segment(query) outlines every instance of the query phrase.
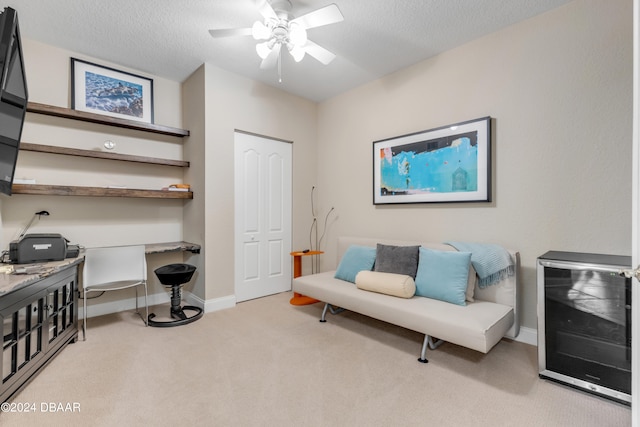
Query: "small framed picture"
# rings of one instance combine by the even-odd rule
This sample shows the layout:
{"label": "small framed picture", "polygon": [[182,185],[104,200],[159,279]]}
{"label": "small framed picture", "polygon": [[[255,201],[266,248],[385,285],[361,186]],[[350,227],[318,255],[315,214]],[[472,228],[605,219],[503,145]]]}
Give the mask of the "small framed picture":
{"label": "small framed picture", "polygon": [[491,202],[491,117],[477,119],[401,136],[373,142],[373,204],[481,202]]}
{"label": "small framed picture", "polygon": [[80,60],[75,58],[71,58],[72,102],[72,109],[124,119],[150,123],[154,123],[153,112],[153,80],[145,77]]}

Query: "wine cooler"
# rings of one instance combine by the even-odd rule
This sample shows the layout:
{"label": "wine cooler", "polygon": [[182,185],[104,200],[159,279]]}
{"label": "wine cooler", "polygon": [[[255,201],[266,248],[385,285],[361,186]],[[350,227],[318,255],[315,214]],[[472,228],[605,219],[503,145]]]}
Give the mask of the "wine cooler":
{"label": "wine cooler", "polygon": [[538,357],[540,377],[558,382],[626,404],[631,402],[631,279],[621,276],[620,271],[631,267],[631,257],[611,255],[550,251],[539,257],[537,265],[538,315]]}

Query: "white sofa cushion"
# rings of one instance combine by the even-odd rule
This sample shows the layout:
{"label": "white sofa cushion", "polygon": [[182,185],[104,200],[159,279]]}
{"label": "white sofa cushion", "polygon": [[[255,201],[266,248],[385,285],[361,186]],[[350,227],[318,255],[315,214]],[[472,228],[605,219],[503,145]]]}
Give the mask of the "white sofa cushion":
{"label": "white sofa cushion", "polygon": [[387,295],[371,292],[364,292],[351,283],[334,278],[334,272],[330,271],[297,278],[293,280],[293,290],[304,295],[362,314],[456,344],[486,353],[505,335],[514,322],[514,311],[512,307],[502,304],[477,300],[464,306],[460,306],[433,299],[416,296],[408,299],[400,298],[392,298]]}
{"label": "white sofa cushion", "polygon": [[[516,338],[519,332],[519,300],[518,296],[520,260],[520,254],[516,251],[510,249],[510,253],[516,264],[516,275],[508,277],[497,284],[480,289],[477,284],[477,274],[471,265],[469,285],[475,287],[472,298],[469,298],[470,294],[468,287],[467,301],[474,300],[488,301],[506,305],[512,307],[515,314],[513,323],[506,335],[509,338]],[[373,247],[376,247],[377,243],[404,246],[419,244],[423,247],[436,250],[451,251],[455,250],[452,246],[441,243],[412,241],[384,238],[354,237],[342,236],[338,238],[337,250],[336,254],[339,260],[349,246],[354,244]]]}

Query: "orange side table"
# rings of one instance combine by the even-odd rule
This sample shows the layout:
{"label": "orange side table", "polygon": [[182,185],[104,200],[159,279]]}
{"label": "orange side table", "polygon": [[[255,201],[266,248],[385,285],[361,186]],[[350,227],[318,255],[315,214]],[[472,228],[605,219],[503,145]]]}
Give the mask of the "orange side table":
{"label": "orange side table", "polygon": [[[323,251],[310,251],[306,252],[298,251],[296,252],[291,252],[290,255],[293,256],[294,266],[293,277],[296,278],[302,276],[302,257],[305,256],[320,255],[324,253]],[[315,299],[302,295],[294,291],[294,296],[290,299],[290,304],[295,305],[306,305],[315,303],[320,301]]]}

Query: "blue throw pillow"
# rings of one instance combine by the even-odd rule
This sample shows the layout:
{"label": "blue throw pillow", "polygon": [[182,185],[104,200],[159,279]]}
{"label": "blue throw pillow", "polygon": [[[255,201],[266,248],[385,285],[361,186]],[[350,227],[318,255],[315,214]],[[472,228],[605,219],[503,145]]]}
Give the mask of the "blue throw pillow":
{"label": "blue throw pillow", "polygon": [[360,271],[367,270],[372,270],[376,257],[376,248],[355,245],[351,245],[344,254],[334,276],[336,278],[354,283],[356,276]]}
{"label": "blue throw pillow", "polygon": [[415,281],[416,289],[416,295],[440,300],[459,305],[466,305],[465,299],[471,255],[471,252],[437,251],[421,247],[419,251],[419,260],[418,269]]}

